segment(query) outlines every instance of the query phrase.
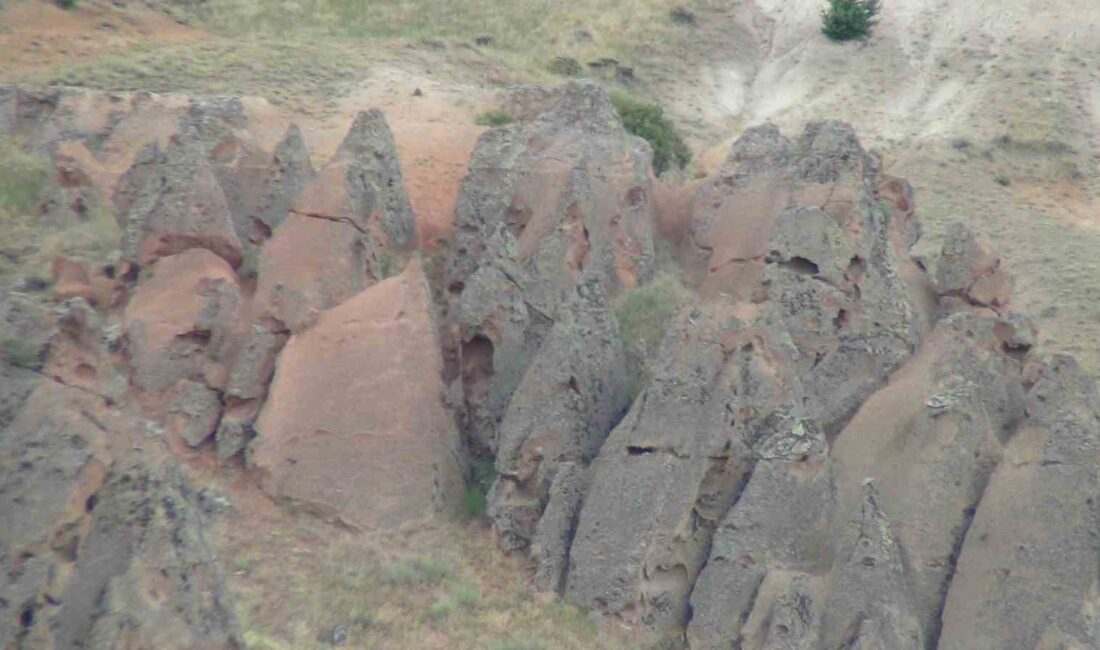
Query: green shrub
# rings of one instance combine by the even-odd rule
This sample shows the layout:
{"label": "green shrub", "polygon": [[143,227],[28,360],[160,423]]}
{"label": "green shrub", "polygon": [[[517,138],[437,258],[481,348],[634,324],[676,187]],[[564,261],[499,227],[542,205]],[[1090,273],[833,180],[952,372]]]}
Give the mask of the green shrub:
{"label": "green shrub", "polygon": [[652,350],[661,341],[669,322],[683,303],[687,295],[686,290],[678,279],[663,272],[652,283],[623,292],[615,302],[615,313],[619,323],[621,339],[628,348],[640,351]]}
{"label": "green shrub", "polygon": [[460,518],[468,521],[483,518],[487,513],[487,495],[496,478],[495,465],[493,459],[479,458],[471,462],[470,476],[460,504]]}
{"label": "green shrub", "polygon": [[76,7],[78,3],[78,0],[56,0],[56,4],[63,9],[71,9]]}
{"label": "green shrub", "polygon": [[869,34],[876,20],[876,16],[880,8],[880,0],[829,0],[829,6],[822,10],[822,32],[831,39],[841,41],[866,38]]}
{"label": "green shrub", "polygon": [[1005,173],[999,173],[995,175],[994,179],[999,185],[1007,187],[1011,184],[1011,179]]}
{"label": "green shrub", "polygon": [[0,144],[0,207],[6,208],[15,214],[26,214],[32,212],[36,206],[39,196],[48,176],[48,162],[44,157],[27,152],[8,141]]}
{"label": "green shrub", "polygon": [[451,570],[440,562],[434,560],[422,558],[406,558],[386,567],[384,574],[386,582],[393,586],[428,585],[438,584],[451,575]]}
{"label": "green shrub", "polygon": [[475,119],[476,125],[490,127],[497,127],[506,125],[514,122],[514,119],[506,110],[497,108],[480,113]]}
{"label": "green shrub", "polygon": [[555,57],[548,65],[548,69],[551,73],[562,76],[571,77],[576,77],[581,75],[583,71],[580,63],[575,58],[567,57]]}
{"label": "green shrub", "polygon": [[40,368],[42,364],[42,356],[43,348],[36,344],[25,340],[13,338],[5,338],[2,343],[4,355],[12,365],[29,369],[36,370]]}
{"label": "green shrub", "polygon": [[429,608],[429,618],[434,621],[440,621],[448,618],[462,609],[467,609],[476,606],[480,599],[480,595],[475,588],[467,585],[459,585],[451,589],[449,593],[436,599]]}
{"label": "green shrub", "polygon": [[459,609],[458,603],[449,595],[444,595],[435,600],[431,605],[429,609],[429,618],[434,621],[440,621],[448,618]]}
{"label": "green shrub", "polygon": [[611,93],[611,100],[628,132],[644,139],[650,144],[654,151],[653,166],[658,175],[668,169],[672,163],[681,168],[691,161],[691,152],[673,124],[664,114],[660,106],[643,102],[622,93]]}

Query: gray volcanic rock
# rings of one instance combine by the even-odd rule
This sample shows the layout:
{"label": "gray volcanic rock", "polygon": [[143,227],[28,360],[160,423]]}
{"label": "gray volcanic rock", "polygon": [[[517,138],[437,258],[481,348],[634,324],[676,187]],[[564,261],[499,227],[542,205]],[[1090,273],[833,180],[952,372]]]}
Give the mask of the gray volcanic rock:
{"label": "gray volcanic rock", "polygon": [[797,380],[788,374],[795,351],[788,338],[777,336],[764,323],[746,324],[730,305],[717,302],[704,308],[686,307],[666,337],[653,370],[653,377],[622,422],[613,431],[593,464],[594,475],[583,507],[571,551],[565,595],[569,601],[662,628],[684,624],[691,588],[709,553],[712,532],[735,501],[754,462],[753,445],[800,402]]}
{"label": "gray volcanic rock", "polygon": [[925,647],[917,612],[911,577],[901,547],[893,533],[890,521],[878,502],[873,483],[869,479],[864,485],[862,516],[859,537],[850,553],[839,558],[829,583],[826,609],[822,621],[823,646],[832,647],[877,648],[884,650],[919,650]]}
{"label": "gray volcanic rock", "polygon": [[528,545],[540,524],[544,536],[551,536],[550,523],[539,524],[539,518],[550,497],[551,487],[560,464],[567,462],[587,465],[599,450],[614,421],[626,408],[628,399],[622,346],[614,316],[610,313],[606,295],[599,279],[592,277],[581,281],[559,310],[559,316],[513,395],[501,425],[496,466],[499,478],[493,492],[489,512],[502,547],[508,550],[518,550]]}
{"label": "gray volcanic rock", "polygon": [[[755,447],[759,459],[742,495],[715,532],[708,562],[698,578],[691,595],[693,616],[687,633],[693,648],[764,647],[764,640],[782,636],[777,632],[758,628],[774,616],[772,609],[783,607],[783,593],[796,592],[795,600],[808,599],[820,608],[823,598],[809,594],[821,588],[819,576],[830,568],[833,558],[831,529],[837,493],[825,438],[812,421],[789,417]],[[802,630],[788,626],[789,645],[776,647],[813,647],[819,612],[800,606],[796,608]]]}
{"label": "gray volcanic rock", "polygon": [[973,305],[989,307],[999,311],[1007,307],[1012,294],[1012,281],[1000,265],[1000,259],[978,235],[962,224],[956,223],[948,229],[942,250],[936,264],[935,287],[939,295],[960,298]]}
{"label": "gray volcanic rock", "polygon": [[835,539],[840,548],[847,548],[858,534],[850,523],[862,508],[862,481],[875,477],[879,501],[890,514],[896,537],[909,559],[918,614],[925,638],[933,638],[959,549],[994,468],[1002,459],[1002,444],[1022,417],[1023,381],[1020,362],[1005,352],[1000,334],[1003,329],[1001,321],[959,313],[941,322],[926,337],[919,352],[891,378],[891,383],[870,398],[834,442],[832,456],[837,473],[840,502]]}
{"label": "gray volcanic rock", "polygon": [[1060,357],[1038,370],[1026,400],[1027,416],[1005,448],[1005,461],[994,471],[961,548],[957,569],[946,596],[939,647],[944,649],[1043,648],[1051,647],[1096,648],[1100,638],[1094,613],[1100,604],[1096,559],[1100,553],[1100,519],[1097,508],[1100,489],[1097,466],[1100,461],[1100,403],[1094,379],[1085,375],[1071,357]]}
{"label": "gray volcanic rock", "polygon": [[122,252],[124,258],[147,267],[160,257],[176,254],[192,248],[204,248],[223,258],[234,268],[240,265],[242,258],[241,244],[234,230],[225,196],[206,157],[205,148],[198,132],[185,122],[173,137],[170,145],[162,151],[154,144],[143,152],[136,163],[137,167],[116,194],[116,206],[129,207],[122,218],[123,230]]}
{"label": "gray volcanic rock", "polygon": [[0,529],[0,647],[19,647],[19,639],[44,645],[48,639],[49,613],[54,609],[45,596],[54,581],[59,566],[75,560],[82,535],[86,530],[86,505],[102,484],[111,461],[105,450],[107,432],[100,429],[95,420],[82,413],[92,400],[83,392],[46,380],[41,380],[15,419],[0,431],[0,508],[4,522]]}
{"label": "gray volcanic rock", "polygon": [[291,204],[294,213],[349,223],[362,233],[369,233],[373,248],[406,251],[416,246],[415,222],[402,180],[395,141],[381,110],[373,109],[359,113],[335,154]]}
{"label": "gray volcanic rock", "polygon": [[[572,547],[565,595],[573,602],[660,627],[684,624],[692,591],[693,637],[703,647],[719,647],[764,634],[768,611],[780,593],[800,593],[815,602],[816,612],[826,612],[820,576],[831,570],[834,479],[824,440],[842,430],[859,407],[910,355],[919,341],[921,323],[903,278],[912,236],[906,213],[875,206],[876,170],[849,127],[834,123],[811,124],[796,144],[769,127],[751,130],[737,142],[719,177],[698,190],[693,221],[698,248],[709,255],[710,270],[697,277],[705,303],[682,314],[663,344],[650,383],[599,453]],[[817,618],[804,619],[808,639]],[[790,509],[776,510],[786,495]]]}
{"label": "gray volcanic rock", "polygon": [[[546,334],[564,296],[583,275],[598,278],[609,295],[647,281],[652,276],[654,215],[650,170],[651,152],[643,141],[626,134],[604,91],[592,83],[569,82],[553,107],[534,120],[488,131],[478,142],[458,200],[453,240],[445,280],[452,297],[447,345],[464,392],[468,437],[475,448],[486,453],[496,450],[497,430],[509,399]],[[477,364],[494,369],[490,374],[470,372]],[[487,354],[492,364],[480,361]]]}
{"label": "gray volcanic rock", "polygon": [[[232,649],[242,645],[231,594],[227,589],[217,559],[205,538],[203,517],[195,492],[178,468],[151,469],[140,465],[118,472],[97,495],[94,522],[82,545],[82,553],[61,597],[62,608],[55,622],[55,648],[88,647],[100,648],[131,647]],[[147,588],[155,580],[156,590]]]}
{"label": "gray volcanic rock", "polygon": [[254,244],[262,244],[286,218],[295,198],[312,180],[316,174],[300,130],[296,125],[291,125],[283,139],[277,146],[261,182],[241,189],[245,193],[240,219],[237,223],[238,233],[242,240]]}
{"label": "gray volcanic rock", "polygon": [[579,513],[588,484],[588,472],[580,463],[566,461],[560,464],[549,488],[545,508],[541,513],[531,545],[531,554],[537,565],[535,580],[536,587],[542,590],[560,592],[567,568],[568,557]]}

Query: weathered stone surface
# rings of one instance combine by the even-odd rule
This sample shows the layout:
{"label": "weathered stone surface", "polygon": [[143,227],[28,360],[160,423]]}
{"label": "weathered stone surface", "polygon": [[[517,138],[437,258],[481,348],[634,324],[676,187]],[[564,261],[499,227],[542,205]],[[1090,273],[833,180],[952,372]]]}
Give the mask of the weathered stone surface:
{"label": "weathered stone surface", "polygon": [[[833,556],[831,529],[837,491],[824,436],[812,421],[787,416],[755,446],[759,459],[743,493],[715,532],[709,558],[691,593],[693,616],[688,632],[692,648],[765,647],[764,640],[781,636],[759,628],[774,615],[771,610],[787,607],[782,595],[790,591],[797,594],[786,599],[814,599],[803,592],[808,584],[831,567]],[[787,616],[794,616],[800,625],[788,627],[789,644],[774,647],[814,647],[816,618],[798,604]]]}
{"label": "weathered stone surface", "polygon": [[220,461],[225,462],[244,451],[253,437],[254,432],[250,423],[226,417],[219,423],[215,436],[216,455]]}
{"label": "weathered stone surface", "polygon": [[407,251],[416,245],[415,221],[403,184],[393,136],[380,110],[373,109],[359,113],[336,153],[292,203],[292,212],[317,218],[349,223],[369,237],[372,254],[395,250]]}
{"label": "weathered stone surface", "polygon": [[255,299],[263,316],[274,320],[279,328],[294,332],[300,331],[312,323],[321,311],[335,306],[362,291],[368,284],[365,243],[359,233],[349,225],[292,213],[264,246],[261,254]]}
{"label": "weathered stone surface", "polygon": [[86,265],[80,262],[59,256],[54,259],[51,265],[51,275],[53,282],[53,295],[55,299],[61,301],[71,298],[81,297],[90,303],[95,303],[96,297]]}
{"label": "weathered stone surface", "polygon": [[266,394],[267,388],[274,370],[276,359],[287,339],[285,334],[272,332],[267,326],[258,323],[252,325],[246,334],[242,336],[230,367],[225,393],[227,397],[243,400],[262,398]]}
{"label": "weathered stone surface", "polygon": [[12,422],[0,430],[0,508],[4,522],[0,529],[0,647],[18,647],[20,637],[31,644],[48,640],[48,614],[52,607],[45,595],[57,593],[57,565],[75,560],[81,538],[87,532],[86,505],[102,484],[111,461],[105,447],[107,433],[93,416],[88,415],[90,398],[80,391],[43,379]]}
{"label": "weathered stone surface", "polygon": [[568,564],[568,555],[584,495],[587,489],[588,477],[586,469],[579,463],[566,461],[560,464],[549,489],[546,505],[539,519],[531,545],[531,554],[536,561],[535,584],[539,589],[549,591],[561,591]]}
{"label": "weathered stone surface", "polygon": [[131,647],[232,649],[242,645],[232,600],[216,558],[205,538],[203,518],[194,491],[178,468],[133,467],[116,473],[97,496],[93,525],[82,545],[81,555],[61,597],[62,608],[55,621],[55,648],[81,647],[106,648]]}
{"label": "weathered stone surface", "polygon": [[418,263],[411,263],[402,276],[379,283],[338,306],[322,313],[313,327],[292,336],[280,356],[268,399],[255,425],[257,437],[252,446],[252,461],[262,474],[264,488],[271,496],[358,528],[388,527],[427,515],[449,502],[461,488],[456,430],[442,403],[441,360],[428,289]]}
{"label": "weathered stone surface", "polygon": [[169,410],[166,420],[166,428],[175,435],[179,436],[188,446],[197,447],[207,440],[216,430],[222,411],[222,406],[219,394],[202,383],[189,380],[181,380],[175,387],[175,398]]}
{"label": "weathered stone surface", "polygon": [[594,476],[583,507],[572,548],[565,596],[572,602],[660,628],[684,623],[690,589],[708,554],[711,534],[735,500],[754,461],[751,445],[799,400],[797,382],[788,373],[795,350],[788,339],[775,338],[764,323],[745,324],[729,304],[715,303],[703,309],[688,307],[679,316],[666,338],[653,369],[653,376],[624,419],[611,434],[593,465]]}
{"label": "weathered stone surface", "polygon": [[286,218],[295,198],[309,183],[315,175],[311,160],[300,130],[296,125],[292,125],[277,146],[265,171],[261,182],[241,189],[243,194],[240,220],[236,223],[238,232],[242,240],[255,244],[263,244]]}
{"label": "weathered stone surface", "polygon": [[963,224],[957,222],[948,229],[940,256],[936,264],[935,287],[940,296],[951,296],[961,298],[974,305],[989,307],[999,311],[1008,306],[1012,291],[1012,280],[1000,266],[1000,259],[981,238]]}
{"label": "weathered stone surface", "polygon": [[496,465],[499,478],[492,495],[490,512],[501,546],[508,550],[519,550],[529,545],[549,496],[550,488],[559,465],[564,462],[587,464],[594,458],[615,420],[626,408],[628,398],[624,373],[624,357],[617,324],[610,310],[605,292],[598,278],[589,278],[579,283],[559,310],[559,316],[513,396],[501,425]]}
{"label": "weathered stone surface", "polygon": [[211,364],[223,364],[237,315],[239,292],[235,275],[227,263],[205,249],[191,249],[179,254],[163,258],[147,271],[126,308],[124,323],[133,371],[133,381],[140,389],[156,391],[169,388],[181,379],[201,379],[211,368]]}
{"label": "weathered stone surface", "polygon": [[234,268],[240,265],[242,258],[241,245],[234,230],[225,196],[206,157],[205,148],[198,132],[185,121],[164,151],[155,144],[140,157],[127,189],[120,189],[121,194],[116,197],[116,205],[129,205],[129,209],[122,218],[123,230],[122,252],[124,257],[145,266],[151,265],[158,258],[196,248],[206,249],[223,258]]}
{"label": "weathered stone surface", "polygon": [[1043,648],[1091,648],[1100,643],[1095,614],[1100,603],[1096,559],[1100,553],[1097,502],[1100,490],[1096,469],[1100,451],[1100,404],[1093,379],[1085,375],[1071,358],[1060,357],[1040,369],[1026,400],[1027,416],[1005,449],[1005,461],[994,471],[961,548],[957,569],[946,597],[939,647],[944,649]]}
{"label": "weathered stone surface", "polygon": [[[468,369],[467,352],[481,355],[485,340],[491,343],[492,374],[476,376],[473,385],[464,386],[467,432],[475,449],[491,452],[496,448],[497,431],[508,400],[545,335],[564,296],[583,275],[600,279],[609,295],[646,281],[652,276],[654,220],[650,168],[651,151],[644,142],[625,133],[604,91],[594,84],[573,82],[566,85],[551,108],[532,121],[489,131],[479,140],[458,200],[452,254],[447,263],[446,282],[452,296],[449,344],[456,368]],[[449,379],[466,379],[463,372]]]}
{"label": "weathered stone surface", "polygon": [[827,602],[822,622],[823,646],[839,647],[847,642],[850,647],[889,650],[919,650],[925,647],[925,641],[921,631],[911,578],[901,548],[893,532],[891,523],[878,501],[874,484],[869,480],[864,484],[862,516],[859,536],[849,554],[840,557],[829,582]]}
{"label": "weathered stone surface", "polygon": [[918,354],[891,378],[890,384],[870,398],[835,441],[832,457],[837,472],[840,501],[836,543],[845,549],[858,534],[849,523],[863,506],[862,482],[874,477],[880,503],[890,514],[894,532],[908,559],[913,581],[916,610],[926,639],[934,636],[960,544],[992,472],[1001,459],[1001,440],[1008,437],[1022,415],[1023,390],[1019,362],[1006,354],[997,335],[998,321],[960,313],[941,322],[926,338]]}
{"label": "weathered stone surface", "polygon": [[[825,455],[825,437],[838,434],[863,403],[913,353],[926,322],[904,278],[919,271],[906,254],[913,237],[908,213],[876,205],[877,169],[848,126],[835,123],[810,124],[798,142],[790,142],[769,126],[751,130],[736,143],[726,167],[696,193],[689,255],[697,255],[696,280],[705,301],[703,308],[682,314],[662,346],[651,382],[599,453],[572,549],[565,593],[573,602],[660,627],[684,623],[688,596],[694,587],[692,637],[703,647],[723,647],[765,634],[767,617],[780,594],[799,593],[814,603],[813,613],[804,616],[802,641],[811,645],[826,602],[821,577],[832,570],[834,478]],[[774,494],[776,506],[789,496],[790,510],[760,504]],[[727,529],[718,526],[732,505]],[[705,562],[710,570],[695,581]]]}

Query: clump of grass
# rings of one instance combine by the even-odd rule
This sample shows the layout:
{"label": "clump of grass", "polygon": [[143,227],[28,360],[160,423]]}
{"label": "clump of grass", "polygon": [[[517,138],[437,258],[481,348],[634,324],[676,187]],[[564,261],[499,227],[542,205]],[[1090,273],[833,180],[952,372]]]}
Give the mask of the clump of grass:
{"label": "clump of grass", "polygon": [[621,337],[627,348],[641,352],[652,350],[661,340],[670,321],[687,297],[687,290],[677,278],[668,273],[660,273],[651,283],[625,291],[619,296],[614,305],[615,313],[619,323]]}
{"label": "clump of grass", "polygon": [[428,558],[415,557],[401,560],[386,567],[384,574],[386,582],[392,586],[435,585],[450,577],[452,573],[450,569],[439,561]]}
{"label": "clump of grass", "polygon": [[11,141],[0,142],[0,207],[20,215],[32,212],[35,208],[48,176],[49,162],[45,157],[24,150]]}
{"label": "clump of grass", "polygon": [[476,124],[480,126],[491,127],[500,127],[514,122],[512,115],[503,109],[498,108],[485,111],[478,115],[475,120]]}
{"label": "clump of grass", "polygon": [[496,472],[495,465],[492,459],[480,458],[474,460],[471,464],[469,479],[460,504],[460,518],[466,521],[476,520],[485,516],[487,511],[487,495],[496,478]]}
{"label": "clump of grass", "polygon": [[56,0],[56,4],[61,8],[67,10],[75,8],[78,4],[78,0]]}
{"label": "clump of grass", "polygon": [[997,173],[994,177],[995,182],[1000,185],[1006,187],[1010,185],[1011,181],[1010,177],[1006,174],[1002,173]]}
{"label": "clump of grass", "polygon": [[28,340],[16,338],[5,338],[0,345],[3,350],[4,355],[13,366],[36,370],[41,367],[43,347]]}
{"label": "clump of grass", "polygon": [[465,609],[471,609],[477,605],[480,600],[480,593],[473,586],[466,584],[460,584],[451,588],[448,593],[436,599],[429,608],[428,616],[430,620],[437,621],[443,620]]}
{"label": "clump of grass", "polygon": [[583,69],[579,61],[576,58],[559,56],[554,58],[549,62],[548,67],[549,72],[560,76],[571,77],[576,77],[582,75]]}
{"label": "clump of grass", "polygon": [[611,93],[611,100],[623,123],[624,128],[630,133],[646,140],[653,149],[653,168],[659,175],[673,165],[682,168],[692,159],[691,151],[674,125],[664,114],[663,108],[658,105],[643,102],[621,92]]}

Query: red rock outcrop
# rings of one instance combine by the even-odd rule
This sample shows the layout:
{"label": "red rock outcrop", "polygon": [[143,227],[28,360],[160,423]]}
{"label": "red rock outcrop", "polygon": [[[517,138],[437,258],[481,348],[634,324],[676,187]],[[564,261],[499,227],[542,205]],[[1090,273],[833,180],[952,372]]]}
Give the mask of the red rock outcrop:
{"label": "red rock outcrop", "polygon": [[262,472],[264,489],[274,497],[356,528],[391,527],[426,515],[450,502],[461,486],[457,431],[442,402],[441,361],[428,288],[418,263],[413,262],[402,275],[373,286],[336,307],[321,313],[314,325],[292,336],[281,354],[267,402],[255,425],[258,434],[252,448],[252,463]]}

